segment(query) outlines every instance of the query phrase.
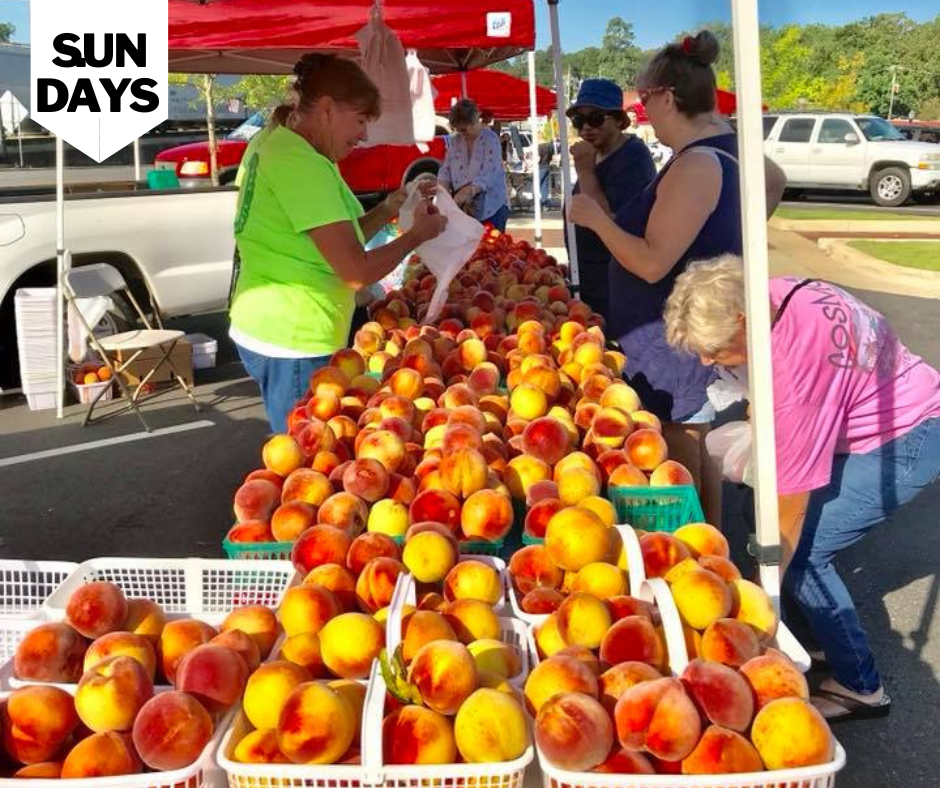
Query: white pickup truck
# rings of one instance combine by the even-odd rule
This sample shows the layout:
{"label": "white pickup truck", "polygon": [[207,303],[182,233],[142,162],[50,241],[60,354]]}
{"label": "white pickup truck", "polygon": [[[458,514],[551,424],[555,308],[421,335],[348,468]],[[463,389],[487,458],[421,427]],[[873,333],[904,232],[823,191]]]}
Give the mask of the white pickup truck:
{"label": "white pickup truck", "polygon": [[[234,241],[232,229],[237,193],[234,187],[211,189],[149,190],[131,183],[96,183],[67,186],[65,209],[66,247],[71,251],[73,266],[102,262],[110,263],[121,271],[141,305],[152,304],[163,318],[224,309],[231,281]],[[56,247],[55,198],[52,188],[0,188],[0,388],[15,386],[18,375],[13,293],[20,287],[54,286]]]}
{"label": "white pickup truck", "polygon": [[790,113],[778,115],[770,114],[764,116],[765,154],[784,170],[789,189],[849,190],[867,192],[879,206],[900,206],[913,195],[925,199],[940,197],[940,152],[936,144],[909,141],[893,126],[882,118],[848,113]]}

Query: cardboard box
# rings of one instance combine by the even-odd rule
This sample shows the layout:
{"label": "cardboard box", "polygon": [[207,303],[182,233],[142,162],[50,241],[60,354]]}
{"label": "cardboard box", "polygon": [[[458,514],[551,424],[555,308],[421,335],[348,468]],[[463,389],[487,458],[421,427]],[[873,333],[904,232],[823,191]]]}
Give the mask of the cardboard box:
{"label": "cardboard box", "polygon": [[[153,366],[164,354],[166,346],[152,348],[144,351],[129,365],[122,375],[127,384],[136,386]],[[177,371],[189,385],[193,384],[192,346],[182,337],[176,344],[170,356]],[[169,382],[173,380],[171,367],[165,360],[159,366],[147,382],[156,384]],[[118,366],[134,355],[135,351],[117,351],[111,354],[112,361]]]}

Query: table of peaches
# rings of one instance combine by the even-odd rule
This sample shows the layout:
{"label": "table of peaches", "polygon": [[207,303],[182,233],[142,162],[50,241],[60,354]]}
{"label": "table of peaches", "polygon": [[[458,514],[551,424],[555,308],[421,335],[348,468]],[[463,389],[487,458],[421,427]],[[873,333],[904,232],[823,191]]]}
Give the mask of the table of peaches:
{"label": "table of peaches", "polygon": [[516,788],[539,781],[547,788],[829,788],[846,756],[808,697],[809,656],[779,619],[768,593],[741,575],[720,528],[705,523],[690,473],[670,457],[660,424],[622,377],[625,357],[607,344],[601,319],[568,292],[564,269],[545,252],[491,231],[448,291],[443,312],[426,320],[437,280],[414,258],[401,288],[372,306],[371,321],[310,380],[309,391],[289,416],[288,432],[270,437],[234,495],[234,525],[220,527],[226,559],[97,558],[78,565],[17,559],[0,562],[0,603],[2,786],[24,780],[79,779],[88,788],[197,788],[227,784],[235,788]]}

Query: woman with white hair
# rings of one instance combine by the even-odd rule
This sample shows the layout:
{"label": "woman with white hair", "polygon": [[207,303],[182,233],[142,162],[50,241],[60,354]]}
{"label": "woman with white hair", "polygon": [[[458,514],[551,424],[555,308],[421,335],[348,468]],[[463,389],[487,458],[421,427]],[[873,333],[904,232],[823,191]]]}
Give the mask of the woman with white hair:
{"label": "woman with white hair", "polygon": [[[937,480],[940,470],[940,374],[902,344],[884,317],[843,290],[824,281],[773,278],[767,303],[772,315],[772,360],[780,527],[783,555],[784,587],[799,606],[833,673],[814,695],[814,703],[832,720],[886,715],[891,706],[850,594],[833,566],[833,558]],[[744,280],[741,259],[733,255],[691,265],[676,281],[665,310],[666,338],[675,349],[698,356],[703,365],[741,366],[747,363]]]}

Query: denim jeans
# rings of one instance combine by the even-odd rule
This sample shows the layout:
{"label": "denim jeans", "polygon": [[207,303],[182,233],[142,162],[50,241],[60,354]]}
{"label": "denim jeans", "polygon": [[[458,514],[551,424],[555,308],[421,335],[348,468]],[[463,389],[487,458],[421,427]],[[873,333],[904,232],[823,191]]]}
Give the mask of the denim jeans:
{"label": "denim jeans", "polygon": [[784,578],[785,587],[806,619],[814,637],[825,653],[836,681],[855,692],[869,693],[879,689],[881,682],[867,638],[849,592],[831,562],[837,554],[860,540],[872,527],[890,517],[893,512],[913,499],[940,476],[940,417],[922,423],[904,435],[867,454],[839,455],[835,457],[830,485],[812,492],[799,545]]}
{"label": "denim jeans", "polygon": [[262,355],[236,344],[237,351],[247,372],[260,386],[264,405],[272,431],[276,433],[287,433],[287,418],[299,400],[306,395],[309,387],[309,378],[314,371],[327,365],[330,360],[330,356],[302,358],[277,358]]}
{"label": "denim jeans", "polygon": [[495,214],[483,220],[483,224],[488,223],[501,232],[505,231],[507,221],[510,213],[508,205],[503,205]]}

